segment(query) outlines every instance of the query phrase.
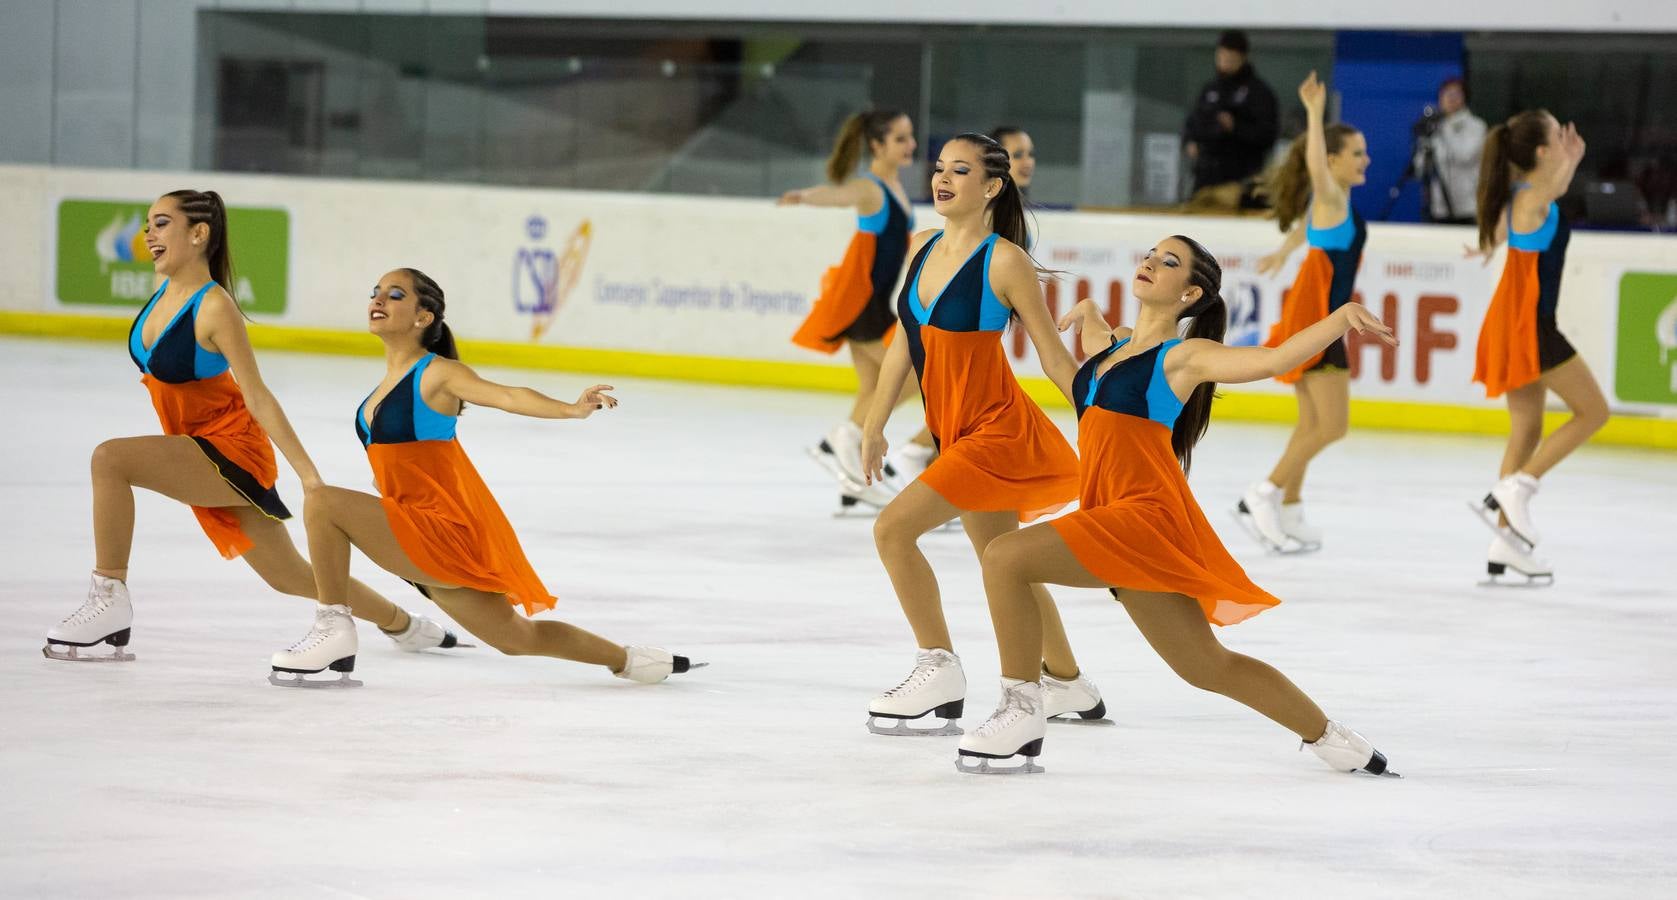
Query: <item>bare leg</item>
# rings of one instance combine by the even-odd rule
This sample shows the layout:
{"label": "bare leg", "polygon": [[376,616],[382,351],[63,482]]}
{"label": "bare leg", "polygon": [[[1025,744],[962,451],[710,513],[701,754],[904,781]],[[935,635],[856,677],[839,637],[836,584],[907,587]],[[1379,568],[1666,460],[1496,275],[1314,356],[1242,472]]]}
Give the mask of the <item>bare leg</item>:
{"label": "bare leg", "polygon": [[[315,600],[317,588],[314,571],[297,550],[285,525],[248,506],[236,512],[242,528],[254,545],[241,557],[269,586],[281,593]],[[359,581],[348,579],[349,604],[355,616],[388,632],[399,632],[407,627],[410,617],[406,611]]]}
{"label": "bare leg", "polygon": [[603,666],[615,673],[621,671],[628,662],[624,647],[580,628],[558,620],[533,620],[518,613],[502,594],[490,593],[468,588],[430,588],[431,597],[445,612],[466,630],[503,654],[543,656]]}
{"label": "bare leg", "polygon": [[1530,461],[1542,439],[1544,404],[1547,388],[1539,381],[1508,391],[1505,396],[1510,418],[1511,430],[1499,472],[1501,478],[1519,471]]}
{"label": "bare leg", "polygon": [[847,342],[850,348],[852,364],[858,377],[858,390],[850,415],[850,420],[859,427],[863,425],[877,387],[879,375],[883,364],[885,349],[882,341],[861,342],[852,340]]}
{"label": "bare leg", "polygon": [[877,550],[916,638],[918,648],[953,650],[935,575],[917,543],[920,536],[962,512],[922,481],[911,483],[882,510],[875,522],[874,533]]}
{"label": "bare leg", "polygon": [[[1037,682],[1042,664],[1049,654],[1047,646],[1059,619],[1043,585],[1047,583],[1090,588],[1107,587],[1081,565],[1052,526],[1043,523],[1003,534],[988,543],[983,552],[984,579],[1004,677]],[[1070,677],[1058,671],[1050,664],[1050,675]],[[1059,639],[1064,642],[1064,631],[1060,627]],[[1072,662],[1071,676],[1077,672]],[[1069,644],[1064,650],[1069,658]]]}
{"label": "bare leg", "polygon": [[91,456],[96,573],[107,577],[125,581],[131,552],[134,523],[133,487],[141,487],[193,506],[248,508],[248,502],[229,486],[191,438],[177,435],[121,438],[101,442]]}
{"label": "bare leg", "polygon": [[1320,708],[1282,673],[1262,661],[1228,650],[1216,639],[1197,601],[1182,595],[1121,590],[1118,596],[1145,639],[1173,671],[1192,686],[1229,697],[1257,711],[1312,743],[1326,732],[1327,718]]}
{"label": "bare leg", "polygon": [[[1540,478],[1588,440],[1607,423],[1609,415],[1608,405],[1598,384],[1580,355],[1544,373],[1539,383],[1555,391],[1572,412],[1572,417],[1541,442],[1531,459],[1520,468],[1534,477]],[[1541,427],[1541,410],[1538,423]]]}
{"label": "bare leg", "polygon": [[[1315,406],[1309,395],[1310,379],[1302,378],[1294,384],[1297,407],[1297,420],[1282,456],[1283,461],[1292,458],[1308,458],[1308,448],[1315,445],[1316,419]],[[1283,489],[1283,503],[1291,503],[1299,501],[1302,488],[1303,476],[1302,470],[1293,471],[1285,482],[1274,480],[1285,462],[1278,461],[1276,468],[1270,476],[1271,481]]]}
{"label": "bare leg", "polygon": [[436,579],[420,570],[405,553],[391,530],[379,497],[332,486],[312,490],[306,500],[305,513],[319,594],[322,603],[343,602],[348,588],[349,549],[352,544],[383,569],[407,580],[427,585],[432,599],[462,627],[504,653],[512,655],[542,655],[602,665],[619,672],[627,662],[624,647],[559,621],[533,621],[517,614],[504,595],[436,583]]}
{"label": "bare leg", "polygon": [[1309,463],[1328,446],[1344,437],[1348,429],[1349,373],[1341,370],[1307,372],[1300,381],[1298,393],[1301,406],[1308,401],[1312,408],[1312,430],[1305,436],[1295,430],[1296,442],[1290,441],[1287,449],[1270,476],[1271,482],[1290,491],[1283,498],[1284,502],[1296,501],[1299,497]]}

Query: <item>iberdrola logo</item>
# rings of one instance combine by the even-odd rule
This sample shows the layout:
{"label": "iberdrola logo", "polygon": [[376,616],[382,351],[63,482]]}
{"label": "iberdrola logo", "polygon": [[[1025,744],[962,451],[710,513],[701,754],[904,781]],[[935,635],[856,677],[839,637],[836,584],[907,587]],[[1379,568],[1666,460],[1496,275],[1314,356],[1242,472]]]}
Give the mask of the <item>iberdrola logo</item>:
{"label": "iberdrola logo", "polygon": [[107,225],[96,236],[94,249],[104,268],[116,263],[132,264],[138,262],[151,262],[151,256],[146,246],[143,225],[144,213],[131,211],[126,214],[118,212]]}
{"label": "iberdrola logo", "polygon": [[[1674,297],[1657,319],[1656,332],[1656,339],[1660,348],[1662,365],[1671,365],[1673,353],[1677,353],[1677,297]],[[1674,380],[1677,380],[1677,373],[1674,373]]]}

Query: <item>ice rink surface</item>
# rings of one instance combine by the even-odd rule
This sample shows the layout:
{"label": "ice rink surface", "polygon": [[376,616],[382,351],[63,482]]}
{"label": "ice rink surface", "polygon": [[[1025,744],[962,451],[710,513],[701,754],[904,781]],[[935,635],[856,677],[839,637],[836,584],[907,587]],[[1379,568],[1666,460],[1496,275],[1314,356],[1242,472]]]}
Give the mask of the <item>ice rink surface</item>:
{"label": "ice rink surface", "polygon": [[[1534,507],[1558,581],[1542,590],[1479,587],[1489,533],[1463,507],[1494,479],[1500,439],[1356,433],[1317,462],[1306,495],[1327,547],[1309,557],[1265,557],[1226,513],[1243,484],[1268,472],[1286,429],[1213,422],[1191,480],[1210,518],[1255,579],[1287,602],[1220,635],[1229,646],[1272,662],[1387,754],[1403,781],[1335,774],[1257,713],[1181,684],[1141,641],[1120,607],[1099,591],[1055,590],[1082,665],[1104,691],[1114,726],[1051,726],[1038,777],[985,778],[955,772],[955,738],[877,738],[863,729],[866,701],[907,674],[915,648],[872,547],[869,519],[833,519],[834,489],[803,452],[847,407],[841,396],[616,379],[623,407],[585,422],[541,422],[473,408],[460,435],[561,605],[552,614],[621,641],[664,645],[712,665],[659,687],[636,686],[581,665],[470,649],[406,656],[364,625],[356,691],[297,691],[267,685],[267,657],[308,630],[310,605],[269,591],[242,563],[221,561],[185,507],[141,492],[130,582],[136,613],[130,665],[75,665],[41,658],[44,630],[82,602],[92,561],[87,456],[106,437],[157,433],[156,417],[121,346],[0,339],[8,440],[0,443],[0,599],[10,625],[0,633],[0,892],[10,897],[1241,897],[1652,897],[1677,895],[1677,455],[1588,447],[1553,473]],[[264,354],[264,373],[329,482],[366,489],[371,479],[350,415],[381,374],[380,360]],[[994,643],[971,545],[953,530],[925,537],[970,684],[965,725],[981,722],[997,698]],[[486,373],[569,399],[593,378],[486,368]],[[427,600],[357,557],[356,573],[413,611],[439,616]],[[282,463],[282,494],[300,512],[297,483]],[[906,408],[888,433],[904,439],[914,424]]]}

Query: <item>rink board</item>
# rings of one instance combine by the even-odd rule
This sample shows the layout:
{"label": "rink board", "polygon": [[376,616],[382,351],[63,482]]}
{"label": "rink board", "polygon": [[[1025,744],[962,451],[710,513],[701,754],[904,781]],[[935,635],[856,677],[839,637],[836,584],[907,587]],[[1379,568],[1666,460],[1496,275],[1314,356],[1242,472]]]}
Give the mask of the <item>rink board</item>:
{"label": "rink board", "polygon": [[[260,300],[258,346],[319,352],[377,353],[377,343],[363,336],[366,292],[388,268],[421,267],[446,288],[449,320],[472,362],[777,387],[850,390],[855,383],[844,354],[826,357],[793,346],[787,338],[808,311],[825,268],[836,262],[853,224],[840,211],[776,208],[769,201],[262,176],[0,167],[0,195],[17,214],[0,227],[17,263],[0,273],[0,332],[95,338],[124,334],[130,310],[143,302],[150,265],[121,257],[123,216],[98,234],[66,228],[66,217],[95,203],[142,211],[153,196],[186,184],[217,188],[233,207],[284,216],[285,228],[264,232],[270,255],[283,259],[283,276],[239,285]],[[1470,229],[1374,224],[1358,281],[1359,299],[1395,325],[1403,345],[1395,349],[1352,339],[1354,421],[1365,426],[1473,432],[1504,431],[1507,415],[1471,381],[1477,331],[1501,267],[1462,259]],[[1579,233],[1571,242],[1559,323],[1601,382],[1617,415],[1601,441],[1677,447],[1677,333],[1665,334],[1677,311],[1677,240],[1659,236]],[[1260,344],[1276,318],[1299,257],[1276,277],[1258,276],[1255,261],[1281,238],[1272,222],[1042,211],[1036,253],[1043,265],[1063,274],[1045,290],[1051,311],[1062,312],[1080,297],[1094,297],[1117,323],[1133,321],[1137,306],[1127,290],[1136,261],[1163,235],[1186,232],[1216,250],[1223,265],[1231,344]],[[1290,388],[1265,382],[1226,390],[1221,416],[1280,421],[1291,416]],[[1041,400],[1064,404],[1041,375],[1030,340],[1017,328],[1003,338],[1016,370]],[[245,246],[234,257],[254,269],[273,260]],[[921,208],[921,226],[937,217]]]}

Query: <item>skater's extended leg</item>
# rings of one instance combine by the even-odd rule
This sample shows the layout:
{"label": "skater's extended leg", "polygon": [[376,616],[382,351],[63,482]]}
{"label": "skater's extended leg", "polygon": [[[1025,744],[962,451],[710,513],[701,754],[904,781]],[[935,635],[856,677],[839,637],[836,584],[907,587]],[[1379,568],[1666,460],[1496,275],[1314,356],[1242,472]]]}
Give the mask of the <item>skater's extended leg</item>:
{"label": "skater's extended leg", "polygon": [[175,435],[131,437],[108,440],[96,446],[91,458],[96,574],[122,581],[126,579],[134,526],[133,487],[145,488],[193,506],[247,508],[249,503],[223,479],[192,437]]}
{"label": "skater's extended leg", "polygon": [[[315,574],[309,563],[297,550],[285,525],[248,506],[237,512],[241,527],[254,544],[241,558],[274,590],[294,596],[316,599],[317,593]],[[411,618],[406,611],[358,581],[349,578],[346,598],[354,616],[370,623],[387,632],[400,632],[408,627]]]}
{"label": "skater's extended leg", "polygon": [[507,655],[543,656],[605,666],[614,673],[622,670],[627,662],[625,647],[562,621],[529,619],[515,610],[504,595],[467,588],[429,588],[430,597],[460,626],[495,649]]}
{"label": "skater's extended leg", "polygon": [[1326,733],[1328,719],[1319,707],[1283,674],[1264,662],[1228,650],[1217,640],[1197,601],[1182,595],[1121,590],[1118,597],[1149,644],[1182,679],[1194,687],[1226,696],[1255,710],[1299,735],[1306,743],[1315,742]]}

